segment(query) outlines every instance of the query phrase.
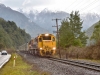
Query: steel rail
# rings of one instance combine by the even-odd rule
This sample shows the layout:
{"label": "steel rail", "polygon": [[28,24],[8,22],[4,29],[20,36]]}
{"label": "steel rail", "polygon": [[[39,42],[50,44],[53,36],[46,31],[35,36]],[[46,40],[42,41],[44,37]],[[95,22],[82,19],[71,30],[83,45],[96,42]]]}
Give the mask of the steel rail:
{"label": "steel rail", "polygon": [[49,60],[51,60],[59,62],[66,64],[68,64],[76,66],[85,68],[96,71],[100,72],[100,65],[88,63],[84,62],[74,61],[75,60],[62,59],[50,57]]}

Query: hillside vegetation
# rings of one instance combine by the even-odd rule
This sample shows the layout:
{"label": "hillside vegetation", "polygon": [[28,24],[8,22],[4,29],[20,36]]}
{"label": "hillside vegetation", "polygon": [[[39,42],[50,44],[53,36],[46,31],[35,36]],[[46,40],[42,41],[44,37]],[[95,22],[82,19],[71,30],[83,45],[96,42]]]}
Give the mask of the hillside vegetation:
{"label": "hillside vegetation", "polygon": [[18,27],[16,25],[13,21],[6,21],[2,18],[0,18],[0,49],[11,48],[16,48],[21,45],[27,42],[31,39],[31,36],[27,33],[26,33],[24,29],[21,29]]}
{"label": "hillside vegetation", "polygon": [[[87,37],[85,34],[86,33],[81,31],[82,27],[82,23],[83,23],[80,18],[79,14],[76,10],[75,14],[74,12],[71,13],[69,18],[62,21],[62,25],[59,30],[60,33],[59,34],[60,42],[59,40],[60,44],[59,47],[63,49],[59,52],[61,52],[59,55],[59,57],[61,53],[62,58],[63,57],[65,56],[67,58],[87,59],[97,59],[95,60],[99,59],[100,61],[100,22],[97,23],[91,27],[93,31],[92,30],[91,36],[90,36]],[[86,46],[87,42],[88,37],[90,38],[88,39],[94,40],[93,44],[89,45],[91,46]]]}

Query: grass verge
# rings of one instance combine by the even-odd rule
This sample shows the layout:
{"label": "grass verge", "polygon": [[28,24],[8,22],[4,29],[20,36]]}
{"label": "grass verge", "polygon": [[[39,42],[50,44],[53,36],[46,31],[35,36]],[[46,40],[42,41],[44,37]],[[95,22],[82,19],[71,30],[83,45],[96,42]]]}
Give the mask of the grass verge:
{"label": "grass verge", "polygon": [[35,71],[33,71],[30,69],[33,67],[24,62],[20,56],[18,54],[17,57],[15,60],[15,64],[16,62],[15,66],[13,66],[14,58],[15,54],[12,54],[11,58],[8,63],[4,66],[3,66],[1,70],[0,68],[0,75],[41,75]]}

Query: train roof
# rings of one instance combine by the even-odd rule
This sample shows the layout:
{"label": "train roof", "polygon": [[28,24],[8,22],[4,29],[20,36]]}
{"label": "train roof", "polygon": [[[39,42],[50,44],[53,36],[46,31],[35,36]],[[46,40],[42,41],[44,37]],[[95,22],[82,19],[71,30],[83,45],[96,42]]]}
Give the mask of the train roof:
{"label": "train roof", "polygon": [[55,36],[52,34],[47,33],[45,34],[41,34],[38,36],[50,35]]}

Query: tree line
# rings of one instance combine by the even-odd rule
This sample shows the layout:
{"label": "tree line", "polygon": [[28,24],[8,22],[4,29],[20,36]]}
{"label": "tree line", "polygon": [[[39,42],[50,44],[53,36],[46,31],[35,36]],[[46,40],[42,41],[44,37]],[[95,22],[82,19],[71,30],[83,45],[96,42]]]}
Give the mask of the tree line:
{"label": "tree line", "polygon": [[27,33],[26,33],[24,29],[19,28],[21,27],[16,27],[18,26],[14,23],[16,22],[11,21],[7,21],[2,18],[0,18],[0,49],[11,48],[19,48],[17,47],[27,42],[31,39],[31,36]]}
{"label": "tree line", "polygon": [[[95,24],[93,32],[91,37],[88,38],[85,34],[85,31],[82,31],[82,25],[84,21],[83,22],[80,18],[80,15],[78,11],[73,12],[73,10],[70,15],[70,16],[63,20],[62,19],[61,26],[59,29],[59,38],[60,48],[64,48],[60,51],[61,53],[60,52],[61,56],[61,57],[70,58],[85,59],[100,59],[100,20],[99,22]],[[92,44],[88,46],[86,46],[87,42],[87,38],[88,39],[93,42],[92,43]]]}
{"label": "tree line", "polygon": [[[79,12],[77,11],[73,12],[75,11],[72,11],[69,17],[68,17],[63,20],[62,19],[61,26],[59,29],[59,34],[60,40],[59,38],[60,43],[60,47],[64,47],[62,48],[72,46],[77,46],[81,47],[86,46],[87,42],[87,39],[90,39],[85,35],[85,31],[82,31],[83,26],[82,28],[83,21],[81,20]],[[95,27],[93,33],[93,35],[92,35],[90,40],[95,40],[95,44],[96,43],[100,40],[100,21]]]}

